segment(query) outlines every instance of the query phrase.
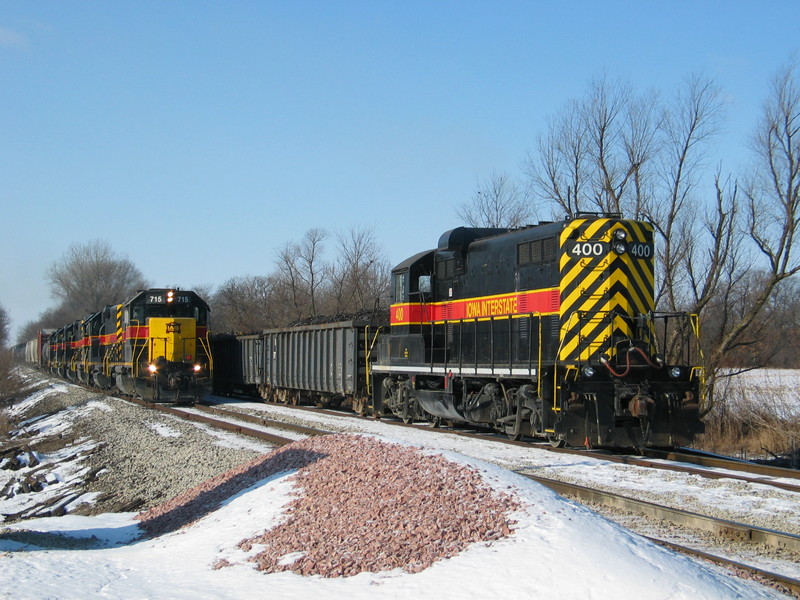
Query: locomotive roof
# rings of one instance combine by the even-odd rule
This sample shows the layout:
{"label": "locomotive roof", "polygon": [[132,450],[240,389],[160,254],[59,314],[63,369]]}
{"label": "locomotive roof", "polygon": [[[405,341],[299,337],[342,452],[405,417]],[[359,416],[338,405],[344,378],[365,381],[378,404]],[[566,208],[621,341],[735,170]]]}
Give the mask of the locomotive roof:
{"label": "locomotive roof", "polygon": [[435,250],[429,249],[418,253],[408,258],[397,265],[393,267],[392,272],[399,271],[410,268],[410,266],[414,264],[423,258],[427,255],[431,255]]}
{"label": "locomotive roof", "polygon": [[458,227],[444,233],[440,237],[438,244],[438,249],[457,249],[462,248],[474,241],[482,238],[496,236],[513,230],[506,228],[485,228],[463,227]]}
{"label": "locomotive roof", "polygon": [[453,250],[464,249],[474,242],[509,236],[509,238],[516,235],[528,235],[534,231],[543,235],[551,235],[555,231],[560,231],[567,221],[559,221],[557,222],[541,222],[536,225],[529,225],[519,228],[479,228],[459,227],[444,233],[440,238],[438,248],[440,250]]}
{"label": "locomotive roof", "polygon": [[536,224],[513,229],[507,228],[491,228],[457,227],[447,231],[440,236],[436,249],[420,252],[408,258],[394,267],[391,272],[404,270],[431,254],[436,250],[458,250],[465,251],[468,246],[477,241],[486,241],[503,237],[507,240],[512,240],[517,236],[530,236],[533,232],[543,237],[552,235],[560,231],[571,221],[593,219],[623,219],[619,213],[595,213],[581,212],[570,218],[558,221],[543,221]]}

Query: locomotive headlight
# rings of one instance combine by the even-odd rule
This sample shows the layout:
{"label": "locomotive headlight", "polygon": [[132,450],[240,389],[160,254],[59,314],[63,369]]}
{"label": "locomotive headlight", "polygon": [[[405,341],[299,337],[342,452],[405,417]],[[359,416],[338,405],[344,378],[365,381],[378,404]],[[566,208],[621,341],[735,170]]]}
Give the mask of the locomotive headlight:
{"label": "locomotive headlight", "polygon": [[154,364],[150,364],[148,367],[148,369],[151,374],[155,374],[157,370],[157,366]]}
{"label": "locomotive headlight", "polygon": [[583,367],[582,371],[583,375],[587,378],[592,378],[595,376],[596,372],[595,368],[590,365],[588,365]]}
{"label": "locomotive headlight", "polygon": [[614,252],[621,255],[625,253],[627,249],[627,244],[623,241],[619,241],[612,242],[612,248]]}
{"label": "locomotive headlight", "polygon": [[628,232],[623,229],[617,229],[613,232],[613,236],[616,240],[621,241],[625,241],[627,238],[627,233]]}
{"label": "locomotive headlight", "polygon": [[675,366],[671,368],[670,368],[668,373],[670,377],[674,379],[678,379],[682,374],[682,369],[679,367]]}
{"label": "locomotive headlight", "polygon": [[193,368],[195,373],[198,373],[201,369],[202,368],[201,365],[197,364],[195,364]]}

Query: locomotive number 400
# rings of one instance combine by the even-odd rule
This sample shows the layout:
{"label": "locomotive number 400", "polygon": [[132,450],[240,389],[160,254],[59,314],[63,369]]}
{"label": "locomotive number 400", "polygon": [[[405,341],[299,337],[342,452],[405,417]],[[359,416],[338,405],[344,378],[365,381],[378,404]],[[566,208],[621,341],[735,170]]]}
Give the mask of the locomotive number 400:
{"label": "locomotive number 400", "polygon": [[[606,255],[610,249],[609,244],[602,242],[576,242],[567,252],[576,257],[598,257]],[[638,242],[633,242],[626,246],[627,253],[638,258],[649,258],[653,256],[653,248],[651,244]],[[617,250],[619,254],[625,252]]]}
{"label": "locomotive number 400", "polygon": [[583,257],[602,256],[608,252],[608,245],[601,242],[590,243],[589,241],[584,243],[576,243],[570,251],[574,256]]}

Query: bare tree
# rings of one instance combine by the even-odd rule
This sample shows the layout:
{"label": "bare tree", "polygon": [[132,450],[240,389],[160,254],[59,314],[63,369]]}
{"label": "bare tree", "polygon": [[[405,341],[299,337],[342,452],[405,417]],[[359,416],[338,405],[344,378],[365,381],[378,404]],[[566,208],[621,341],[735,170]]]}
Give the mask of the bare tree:
{"label": "bare tree", "polygon": [[528,157],[525,167],[535,196],[551,201],[561,212],[571,215],[581,211],[624,212],[634,218],[639,216],[653,176],[652,158],[658,147],[656,137],[661,123],[654,95],[636,96],[629,84],[609,81],[604,77],[593,81],[586,96],[582,99],[569,101],[558,115],[550,121],[547,133],[538,139],[538,155]]}
{"label": "bare tree", "polygon": [[800,260],[796,257],[795,239],[800,223],[800,89],[796,75],[796,67],[784,68],[774,79],[770,98],[765,105],[762,120],[753,139],[753,145],[758,161],[756,169],[746,182],[745,193],[747,200],[747,234],[766,265],[758,290],[739,314],[713,351],[712,364],[740,343],[743,335],[759,316],[780,284],[800,270]]}
{"label": "bare tree", "polygon": [[210,297],[210,301],[212,309],[212,329],[217,332],[246,333],[256,332],[265,328],[278,327],[281,323],[274,318],[281,313],[276,309],[272,280],[266,276],[256,276],[252,277],[235,277],[228,280]]}
{"label": "bare tree", "polygon": [[106,241],[96,240],[83,244],[73,244],[62,259],[53,263],[46,273],[53,295],[61,300],[67,313],[71,315],[70,319],[80,318],[109,304],[120,302],[140,289],[149,287],[138,268],[129,260],[117,255]]}
{"label": "bare tree", "polygon": [[[713,206],[708,207],[695,228],[684,219],[683,229],[678,235],[682,241],[682,246],[665,239],[663,243],[665,247],[664,254],[674,260],[663,259],[664,270],[673,269],[664,278],[663,289],[667,291],[667,309],[672,310],[684,309],[696,314],[702,314],[710,303],[729,294],[738,287],[746,269],[742,256],[744,242],[740,229],[740,205],[738,188],[729,181],[723,183],[718,172],[714,179],[715,199]],[[664,236],[669,228],[658,228]],[[686,290],[686,297],[676,290]]]}
{"label": "bare tree", "polygon": [[514,228],[524,226],[531,218],[532,212],[528,197],[519,184],[513,181],[505,174],[493,173],[489,180],[483,183],[479,183],[471,200],[457,207],[457,214],[462,221],[471,227]]}
{"label": "bare tree", "polygon": [[10,327],[10,319],[6,310],[1,304],[0,307],[0,350],[6,347],[7,342],[9,341]]}
{"label": "bare tree", "polygon": [[323,242],[327,236],[326,230],[314,228],[307,231],[301,243],[287,243],[280,251],[276,260],[277,273],[275,277],[275,293],[282,297],[290,320],[298,320],[318,315],[318,305],[321,298],[321,288],[325,282],[325,273],[328,267],[323,258],[324,249]]}
{"label": "bare tree", "polygon": [[338,257],[331,270],[331,282],[332,310],[337,313],[353,313],[376,308],[380,303],[380,299],[388,296],[390,266],[384,256],[376,240],[372,229],[351,227],[346,233],[337,233],[338,249]]}
{"label": "bare tree", "polygon": [[[657,297],[668,310],[688,309],[698,314],[716,291],[720,275],[735,248],[733,244],[736,220],[737,198],[735,193],[726,195],[719,172],[715,179],[716,205],[703,216],[703,211],[696,208],[705,204],[698,196],[697,188],[704,166],[705,148],[717,133],[723,105],[719,88],[711,79],[695,75],[680,88],[672,103],[664,108],[659,130],[658,186],[642,198],[643,216],[653,223],[659,235],[660,280],[657,286]],[[695,271],[699,265],[706,275],[700,279]],[[686,271],[693,286],[686,288]]]}

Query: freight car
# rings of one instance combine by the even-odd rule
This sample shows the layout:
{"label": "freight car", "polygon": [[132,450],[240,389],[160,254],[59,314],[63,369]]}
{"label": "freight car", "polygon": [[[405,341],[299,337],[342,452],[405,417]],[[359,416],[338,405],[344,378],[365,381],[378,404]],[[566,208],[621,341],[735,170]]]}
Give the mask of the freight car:
{"label": "freight car", "polygon": [[103,389],[116,388],[125,394],[155,401],[195,402],[210,390],[212,368],[208,326],[209,307],[195,292],[159,288],[140,291],[123,303],[107,306],[99,311],[51,332],[43,332],[26,344],[25,361],[47,370],[57,376]]}
{"label": "freight car", "polygon": [[214,393],[228,395],[234,393],[257,395],[267,400],[295,404],[306,402],[328,407],[338,407],[345,403],[359,413],[364,413],[371,395],[369,372],[372,350],[381,329],[379,320],[360,318],[333,322],[265,330],[258,334],[234,336],[229,334],[212,336],[212,352],[215,366]]}
{"label": "freight car", "polygon": [[703,374],[698,365],[697,318],[687,314],[659,314],[654,311],[654,242],[652,225],[611,214],[592,214],[515,230],[457,228],[442,235],[437,248],[409,258],[392,270],[393,296],[390,333],[380,339],[373,367],[374,410],[394,413],[402,418],[457,421],[492,427],[515,438],[525,435],[546,437],[555,445],[630,447],[687,445],[704,428],[699,415]]}

